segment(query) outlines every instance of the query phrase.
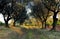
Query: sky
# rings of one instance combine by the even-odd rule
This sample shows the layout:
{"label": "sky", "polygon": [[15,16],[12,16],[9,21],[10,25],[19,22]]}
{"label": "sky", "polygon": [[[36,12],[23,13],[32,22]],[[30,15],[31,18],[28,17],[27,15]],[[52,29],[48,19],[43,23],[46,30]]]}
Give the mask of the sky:
{"label": "sky", "polygon": [[4,19],[2,14],[0,14],[0,22],[3,22],[4,24]]}

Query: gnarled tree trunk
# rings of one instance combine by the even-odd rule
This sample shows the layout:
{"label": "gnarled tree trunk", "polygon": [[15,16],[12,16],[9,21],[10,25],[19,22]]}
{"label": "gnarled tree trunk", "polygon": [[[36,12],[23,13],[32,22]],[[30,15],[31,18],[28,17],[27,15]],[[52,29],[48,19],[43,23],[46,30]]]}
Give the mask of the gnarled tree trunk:
{"label": "gnarled tree trunk", "polygon": [[5,27],[8,27],[9,29],[8,21],[5,21]]}
{"label": "gnarled tree trunk", "polygon": [[56,17],[58,12],[54,12],[53,21],[53,26],[51,30],[55,30],[55,29],[57,22],[57,18]]}

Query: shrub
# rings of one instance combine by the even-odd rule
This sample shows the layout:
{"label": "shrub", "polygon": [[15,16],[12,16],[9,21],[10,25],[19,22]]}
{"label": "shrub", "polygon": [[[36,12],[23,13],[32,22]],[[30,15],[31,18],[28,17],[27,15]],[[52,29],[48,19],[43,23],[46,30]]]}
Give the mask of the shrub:
{"label": "shrub", "polygon": [[0,23],[1,26],[5,24],[1,22]]}
{"label": "shrub", "polygon": [[60,20],[58,20],[57,23],[57,25],[60,25]]}
{"label": "shrub", "polygon": [[52,25],[53,22],[52,21],[48,21],[47,20],[46,25]]}

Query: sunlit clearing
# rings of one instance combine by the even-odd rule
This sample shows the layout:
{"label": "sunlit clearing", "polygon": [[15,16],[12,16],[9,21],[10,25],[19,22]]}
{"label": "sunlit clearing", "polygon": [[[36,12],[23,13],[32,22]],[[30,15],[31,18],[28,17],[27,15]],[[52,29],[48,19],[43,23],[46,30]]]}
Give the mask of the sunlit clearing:
{"label": "sunlit clearing", "polygon": [[[56,17],[57,18],[59,18],[60,16],[58,13]],[[50,16],[50,18],[53,18],[53,16]]]}
{"label": "sunlit clearing", "polygon": [[24,24],[22,25],[24,26],[20,26],[23,28],[30,29],[38,29],[42,28],[42,27],[41,23],[38,19],[37,22],[35,18],[31,18],[30,20],[26,20]]}

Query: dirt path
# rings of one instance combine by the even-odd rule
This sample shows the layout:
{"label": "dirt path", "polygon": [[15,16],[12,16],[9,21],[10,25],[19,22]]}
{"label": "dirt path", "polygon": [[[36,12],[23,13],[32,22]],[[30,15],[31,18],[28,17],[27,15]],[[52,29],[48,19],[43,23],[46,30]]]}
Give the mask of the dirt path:
{"label": "dirt path", "polygon": [[0,26],[0,39],[8,39],[9,37],[9,35],[12,31],[10,29],[3,27],[5,26]]}
{"label": "dirt path", "polygon": [[15,26],[10,26],[10,29],[16,32],[21,35],[23,34],[23,33],[20,28],[14,27]]}

